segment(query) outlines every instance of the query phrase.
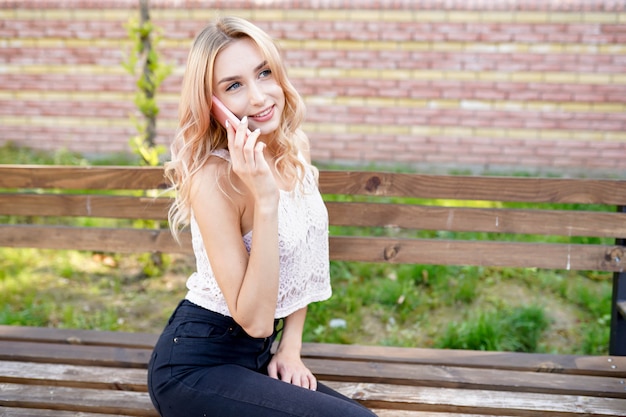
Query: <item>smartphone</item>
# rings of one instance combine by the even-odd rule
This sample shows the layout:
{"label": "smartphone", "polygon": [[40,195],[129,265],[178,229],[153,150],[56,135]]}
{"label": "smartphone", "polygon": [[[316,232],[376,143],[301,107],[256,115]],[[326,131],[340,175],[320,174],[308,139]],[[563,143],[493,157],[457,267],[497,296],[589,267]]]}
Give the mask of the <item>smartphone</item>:
{"label": "smartphone", "polygon": [[[226,120],[228,120],[232,126],[237,127],[241,121],[214,95],[213,94],[212,99],[212,106],[211,111],[213,115],[222,125],[222,126],[226,127]],[[248,134],[252,133],[248,128]]]}

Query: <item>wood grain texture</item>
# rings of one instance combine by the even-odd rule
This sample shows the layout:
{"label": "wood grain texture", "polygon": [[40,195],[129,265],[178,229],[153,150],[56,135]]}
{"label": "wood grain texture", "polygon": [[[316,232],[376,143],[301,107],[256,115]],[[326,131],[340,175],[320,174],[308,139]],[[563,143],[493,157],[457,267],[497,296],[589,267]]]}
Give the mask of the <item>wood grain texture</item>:
{"label": "wood grain texture", "polygon": [[576,395],[618,398],[626,398],[626,394],[618,378],[548,373],[538,373],[489,369],[446,366],[420,365],[370,362],[354,362],[345,360],[313,359],[305,358],[305,363],[318,378],[325,380],[348,381],[356,380],[366,382],[450,388],[481,389],[496,391],[510,391],[512,386],[516,392],[526,392],[549,393],[559,395],[571,394]]}
{"label": "wood grain texture", "polygon": [[[129,391],[113,390],[99,390],[95,389],[38,385],[30,385],[26,390],[22,384],[0,383],[0,406],[9,407],[29,408],[81,412],[103,413],[132,416],[159,417],[146,393]],[[50,412],[49,416],[55,416],[54,412]]]}
{"label": "wood grain texture", "polygon": [[[626,365],[626,357],[594,357],[494,352],[448,351],[446,355],[435,349],[396,348],[379,346],[365,346],[306,344],[303,348],[303,359],[322,382],[375,410],[382,416],[417,417],[429,416],[438,417],[477,417],[490,415],[509,416],[620,416],[626,408],[626,394],[621,383]],[[56,333],[51,329],[35,329],[24,327],[0,326],[0,412],[18,410],[14,415],[19,417],[48,415],[58,417],[96,413],[127,416],[155,416],[146,391],[146,366],[156,335],[131,334],[65,329]],[[547,357],[552,359],[551,370],[539,366]],[[46,410],[49,414],[42,414],[37,410]]]}
{"label": "wood grain texture", "polygon": [[368,406],[374,408],[411,410],[436,413],[485,414],[496,416],[505,416],[509,415],[529,417],[547,416],[554,417],[564,417],[576,415],[593,416],[623,416],[626,409],[626,399],[600,398],[571,395],[556,395],[510,391],[505,394],[486,390],[472,390],[369,383],[354,384],[329,381],[328,385],[350,397],[358,399]]}
{"label": "wood grain texture", "polygon": [[167,220],[167,213],[172,200],[168,198],[135,197],[129,196],[101,195],[35,194],[11,194],[5,193],[0,195],[0,213],[8,215],[29,216],[85,217],[94,217],[124,219],[136,219]]}
{"label": "wood grain texture", "polygon": [[0,188],[52,189],[56,188],[80,190],[84,189],[103,190],[131,190],[162,189],[167,187],[162,167],[115,167],[109,166],[103,167],[93,166],[89,167],[67,166],[19,165],[0,165]]}
{"label": "wood grain texture", "polygon": [[378,227],[440,231],[469,232],[490,232],[494,233],[563,236],[626,237],[626,213],[618,213],[576,210],[553,210],[482,208],[431,206],[385,203],[366,203],[334,202],[328,201],[326,205],[329,213],[330,224],[341,226]]}
{"label": "wood grain texture", "polygon": [[[626,180],[563,179],[435,175],[350,171],[321,171],[319,180],[321,193],[382,196],[397,196],[467,200],[512,201],[625,205],[626,201]],[[0,165],[0,188],[48,188],[113,190],[118,189],[161,189],[167,186],[163,176],[163,167],[83,167],[20,165]]]}
{"label": "wood grain texture", "polygon": [[31,248],[67,250],[73,249],[78,250],[103,252],[124,253],[160,252],[169,253],[192,253],[190,235],[185,232],[181,238],[181,245],[176,242],[168,229],[99,228],[93,227],[49,226],[27,225],[12,225],[0,224],[0,246]]}
{"label": "wood grain texture", "polygon": [[621,205],[626,204],[626,180],[549,179],[545,178],[465,176],[405,174],[393,173],[334,171],[322,171],[320,175],[320,188],[322,193],[337,194],[384,196],[399,196],[436,199],[474,200],[520,202],[603,204]]}
{"label": "wood grain texture", "polygon": [[619,246],[530,243],[491,241],[439,240],[433,239],[398,239],[382,237],[358,237],[336,236],[330,238],[330,256],[332,260],[341,260],[365,262],[410,264],[463,265],[558,269],[563,270],[593,270],[618,272],[624,270],[626,263],[624,256],[626,248]]}

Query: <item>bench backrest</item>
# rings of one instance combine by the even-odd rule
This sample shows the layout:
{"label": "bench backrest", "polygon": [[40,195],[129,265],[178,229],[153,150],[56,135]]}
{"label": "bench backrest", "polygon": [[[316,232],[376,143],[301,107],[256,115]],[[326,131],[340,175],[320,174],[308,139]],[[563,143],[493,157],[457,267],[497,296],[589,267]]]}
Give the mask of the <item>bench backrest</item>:
{"label": "bench backrest", "polygon": [[[331,259],[371,262],[502,266],[621,272],[626,265],[624,246],[616,244],[615,239],[626,239],[626,214],[615,207],[626,206],[626,180],[559,179],[508,177],[452,176],[370,172],[321,171],[320,188],[327,201],[331,225],[345,227],[333,230],[330,245]],[[159,195],[165,187],[162,168],[134,167],[79,167],[3,165],[0,170],[0,215],[28,216],[30,220],[4,221],[0,226],[0,246],[88,250],[93,251],[191,253],[190,239],[184,233],[181,247],[173,240],[165,223],[170,197]],[[75,217],[158,221],[158,225],[116,224],[112,227],[65,226],[60,218]],[[486,233],[483,239],[461,237],[464,232]],[[542,235],[540,242],[525,242],[526,235]],[[503,203],[526,203],[517,208]],[[371,227],[382,228],[372,233]],[[46,222],[40,218],[53,218]]]}
{"label": "bench backrest", "polygon": [[[626,355],[626,180],[617,179],[573,179],[433,175],[372,172],[321,171],[320,188],[325,197],[331,225],[330,256],[332,260],[443,265],[466,265],[601,271],[614,274],[610,354]],[[122,253],[145,252],[191,253],[190,233],[184,233],[181,246],[174,241],[167,226],[167,211],[172,198],[161,192],[166,188],[161,167],[87,167],[0,165],[0,246],[83,250]],[[67,218],[103,218],[105,223],[81,220],[78,225]]]}

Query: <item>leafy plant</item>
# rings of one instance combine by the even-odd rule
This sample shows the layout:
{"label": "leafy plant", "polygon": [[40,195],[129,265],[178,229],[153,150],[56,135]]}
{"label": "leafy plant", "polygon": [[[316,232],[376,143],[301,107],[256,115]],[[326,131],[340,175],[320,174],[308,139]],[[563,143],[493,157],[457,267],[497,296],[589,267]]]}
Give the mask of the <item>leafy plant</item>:
{"label": "leafy plant", "polygon": [[133,46],[131,52],[123,65],[127,72],[136,77],[138,90],[134,98],[134,103],[142,117],[141,119],[131,116],[138,133],[130,139],[130,145],[133,152],[140,156],[143,164],[154,166],[159,165],[161,156],[166,152],[165,146],[155,144],[156,132],[156,121],[159,113],[159,109],[155,96],[159,87],[172,70],[172,66],[161,61],[160,55],[155,49],[160,39],[160,29],[153,24],[150,20],[148,4],[148,0],[140,0],[140,19],[131,19],[126,26],[129,38]]}

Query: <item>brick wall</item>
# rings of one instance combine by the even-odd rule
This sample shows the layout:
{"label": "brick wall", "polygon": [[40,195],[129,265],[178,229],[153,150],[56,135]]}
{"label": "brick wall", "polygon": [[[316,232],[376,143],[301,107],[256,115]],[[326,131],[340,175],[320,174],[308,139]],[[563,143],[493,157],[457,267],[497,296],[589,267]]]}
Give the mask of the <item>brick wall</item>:
{"label": "brick wall", "polygon": [[[169,143],[175,129],[178,94],[190,39],[217,13],[238,15],[250,19],[280,40],[292,79],[308,105],[306,129],[314,146],[313,158],[320,162],[405,164],[429,171],[464,170],[626,176],[626,7],[623,1],[474,0],[246,1],[152,0],[151,17],[165,32],[159,47],[165,59],[175,65],[174,73],[165,82],[158,96],[161,109],[159,143]],[[134,81],[120,66],[129,48],[124,24],[137,13],[137,0],[0,1],[0,144],[9,141],[44,149],[67,148],[88,154],[128,151],[128,140],[135,131],[128,115],[134,112],[132,101]]]}

